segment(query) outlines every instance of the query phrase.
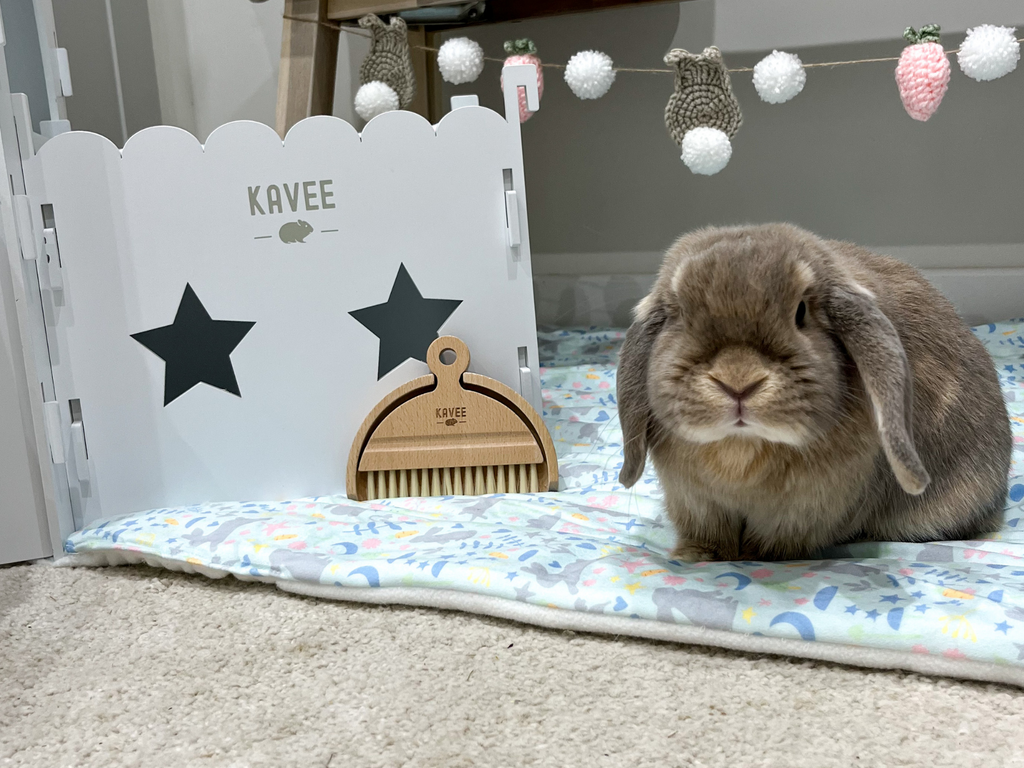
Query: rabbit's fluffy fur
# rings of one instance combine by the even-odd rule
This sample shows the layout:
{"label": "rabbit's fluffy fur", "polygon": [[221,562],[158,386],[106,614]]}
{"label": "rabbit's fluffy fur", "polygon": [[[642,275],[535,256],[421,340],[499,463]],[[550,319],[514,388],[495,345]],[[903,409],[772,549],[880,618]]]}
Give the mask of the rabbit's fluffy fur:
{"label": "rabbit's fluffy fur", "polygon": [[652,292],[638,305],[618,365],[618,402],[626,452],[620,480],[628,488],[641,476],[648,450],[665,492],[667,511],[679,535],[674,556],[687,561],[788,559],[805,557],[825,547],[860,539],[903,541],[967,539],[1000,527],[1012,447],[1008,415],[991,358],[945,298],[912,266],[849,244],[824,240],[789,224],[707,229],[682,236],[668,252]]}

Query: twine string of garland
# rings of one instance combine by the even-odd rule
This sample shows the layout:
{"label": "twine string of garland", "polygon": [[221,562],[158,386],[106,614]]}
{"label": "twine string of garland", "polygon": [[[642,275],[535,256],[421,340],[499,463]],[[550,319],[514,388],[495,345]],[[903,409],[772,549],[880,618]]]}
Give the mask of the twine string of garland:
{"label": "twine string of garland", "polygon": [[[883,62],[898,62],[901,57],[891,57],[872,58],[838,61],[810,63],[801,64],[804,69],[825,68]],[[314,23],[360,37],[369,39],[370,35],[365,33],[359,28],[334,22],[310,19],[295,16],[283,15],[284,19],[308,23]],[[674,75],[674,70],[663,68],[645,68],[613,67],[613,71],[617,72]],[[439,49],[435,47],[415,45],[409,45],[413,49],[436,53]],[[728,73],[736,73],[753,72],[753,67],[727,68]],[[539,66],[554,69],[566,69],[566,64],[543,63]],[[484,56],[485,61],[503,63],[506,59]],[[947,57],[959,53],[960,48],[943,51]],[[1024,38],[1017,38],[1017,42],[1024,42]]]}

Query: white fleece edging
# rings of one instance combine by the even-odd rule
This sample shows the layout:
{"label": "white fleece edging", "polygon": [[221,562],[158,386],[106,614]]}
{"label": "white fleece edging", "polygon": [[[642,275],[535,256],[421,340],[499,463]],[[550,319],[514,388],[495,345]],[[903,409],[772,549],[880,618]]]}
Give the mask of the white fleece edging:
{"label": "white fleece edging", "polygon": [[743,634],[722,630],[581,612],[533,605],[496,597],[460,592],[454,590],[401,587],[342,587],[236,574],[223,570],[153,555],[119,550],[70,554],[57,561],[56,567],[96,567],[141,564],[218,579],[231,575],[242,581],[257,581],[276,584],[281,590],[295,594],[332,600],[382,604],[398,604],[475,613],[548,628],[615,635],[625,635],[670,642],[713,646],[739,651],[799,657],[848,665],[881,669],[900,669],[924,674],[1009,684],[1024,687],[1024,670],[1011,666],[872,648]]}

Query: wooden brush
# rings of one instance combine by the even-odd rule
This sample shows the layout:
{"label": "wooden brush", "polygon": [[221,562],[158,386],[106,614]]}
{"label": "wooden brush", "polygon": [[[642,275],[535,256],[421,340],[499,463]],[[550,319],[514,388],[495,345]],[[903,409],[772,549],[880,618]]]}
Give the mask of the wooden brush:
{"label": "wooden brush", "polygon": [[409,382],[383,398],[364,420],[352,444],[347,467],[347,493],[350,498],[362,501],[384,498],[556,491],[558,486],[557,460],[550,434],[535,410],[522,396],[500,382],[484,376],[467,372],[470,359],[468,347],[454,335],[437,338],[428,348],[427,363],[432,373]]}

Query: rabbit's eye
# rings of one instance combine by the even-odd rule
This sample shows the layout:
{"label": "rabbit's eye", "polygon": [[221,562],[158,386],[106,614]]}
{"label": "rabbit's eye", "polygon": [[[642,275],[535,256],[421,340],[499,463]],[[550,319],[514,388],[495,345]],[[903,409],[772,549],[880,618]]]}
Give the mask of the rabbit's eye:
{"label": "rabbit's eye", "polygon": [[795,321],[798,328],[803,328],[805,323],[806,309],[806,305],[804,301],[801,301],[798,305],[796,312]]}

